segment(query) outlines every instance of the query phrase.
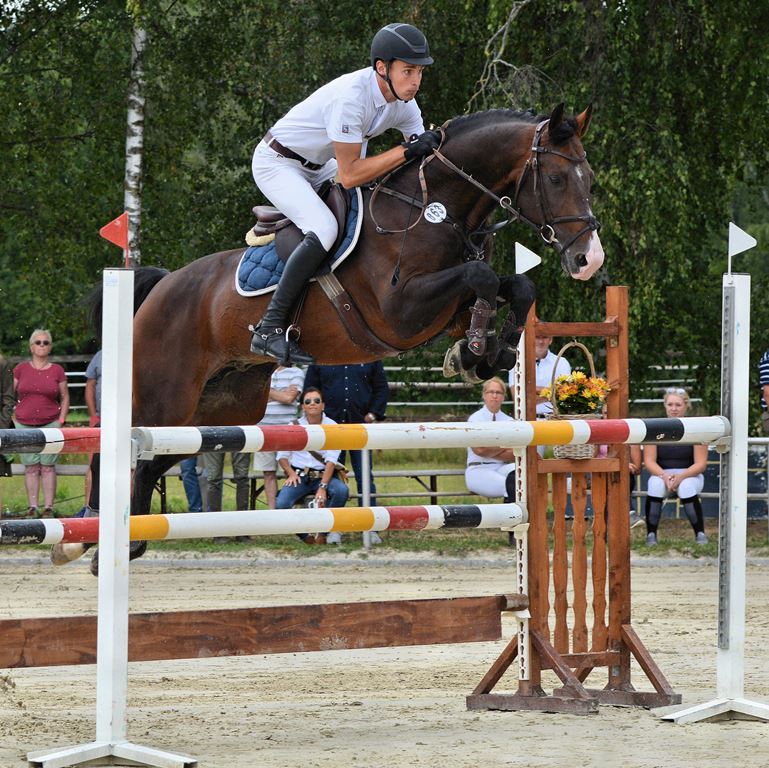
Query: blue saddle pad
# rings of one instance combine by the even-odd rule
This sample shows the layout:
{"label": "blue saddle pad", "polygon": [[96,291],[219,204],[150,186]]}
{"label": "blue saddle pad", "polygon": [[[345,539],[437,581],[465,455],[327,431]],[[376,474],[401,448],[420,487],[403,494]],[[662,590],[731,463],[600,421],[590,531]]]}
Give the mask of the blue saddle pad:
{"label": "blue saddle pad", "polygon": [[[245,250],[237,267],[236,287],[239,294],[246,296],[254,296],[272,291],[277,285],[283,272],[284,262],[278,257],[274,240],[267,245],[250,247]],[[362,219],[359,215],[362,198],[362,194],[359,188],[355,188],[350,194],[350,209],[347,220],[343,239],[332,259],[331,270],[335,269],[353,249],[358,238]]]}

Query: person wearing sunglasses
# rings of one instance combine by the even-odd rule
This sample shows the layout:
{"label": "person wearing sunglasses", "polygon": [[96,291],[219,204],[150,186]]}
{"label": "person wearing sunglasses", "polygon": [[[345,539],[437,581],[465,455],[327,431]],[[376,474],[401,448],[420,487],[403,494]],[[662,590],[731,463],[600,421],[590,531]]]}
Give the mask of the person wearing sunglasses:
{"label": "person wearing sunglasses", "polygon": [[[680,500],[685,513],[694,531],[696,544],[705,545],[708,541],[704,529],[704,520],[700,494],[704,486],[704,473],[707,463],[708,449],[706,445],[682,445],[675,443],[662,443],[658,445],[650,444],[643,447],[643,461],[650,475],[647,485],[646,509],[647,545],[657,546],[657,532],[664,500],[667,496],[676,495]],[[681,418],[685,416],[690,404],[689,394],[684,388],[670,387],[664,392],[663,401],[667,417],[672,418]]]}
{"label": "person wearing sunglasses", "polygon": [[[339,460],[340,450],[311,451],[307,450],[277,451],[278,463],[286,475],[286,480],[276,499],[276,509],[290,509],[308,496],[313,495],[314,506],[326,508],[336,508],[345,506],[349,496],[348,486],[335,474],[336,464]],[[297,423],[301,425],[332,425],[338,423],[324,414],[323,396],[319,389],[307,386],[302,395],[301,402],[303,413]],[[314,537],[306,533],[296,535],[307,544],[341,543],[341,534],[335,533],[320,533]]]}
{"label": "person wearing sunglasses", "polygon": [[[30,336],[29,345],[31,356],[30,360],[16,365],[13,374],[16,402],[15,424],[19,428],[57,428],[63,426],[68,414],[70,401],[64,369],[60,365],[50,362],[49,358],[52,348],[52,336],[48,330],[36,329]],[[39,508],[39,491],[42,483],[44,501],[44,517],[52,516],[56,489],[56,476],[55,465],[59,454],[22,454],[20,458],[25,468],[25,484],[29,505],[27,517],[37,517]]]}

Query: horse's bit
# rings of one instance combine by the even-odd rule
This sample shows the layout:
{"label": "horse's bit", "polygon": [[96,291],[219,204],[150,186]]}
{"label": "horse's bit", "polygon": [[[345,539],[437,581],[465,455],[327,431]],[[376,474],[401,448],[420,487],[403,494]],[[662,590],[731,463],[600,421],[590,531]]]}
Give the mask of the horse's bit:
{"label": "horse's bit", "polygon": [[[422,194],[422,202],[384,186],[394,171],[389,174],[377,184],[369,202],[369,212],[379,234],[403,233],[415,227],[421,219],[427,205],[428,193],[424,170],[426,164],[436,158],[466,181],[472,184],[510,214],[509,218],[486,229],[474,230],[472,235],[486,235],[495,233],[515,220],[522,222],[538,233],[547,244],[553,245],[560,254],[566,250],[578,239],[588,232],[600,230],[600,222],[591,215],[553,217],[542,182],[542,171],[538,156],[542,154],[553,154],[575,163],[586,162],[586,153],[576,156],[568,155],[557,150],[541,145],[542,136],[549,119],[539,123],[536,127],[529,156],[517,181],[513,197],[498,195],[454,164],[439,151],[444,142],[446,123],[439,129],[442,139],[440,146],[420,163],[419,178]],[[373,214],[373,204],[379,190],[410,203],[420,205],[421,211],[415,222],[404,229],[390,230],[379,227]],[[534,175],[534,188],[543,223],[539,226],[521,212],[518,200],[525,181],[531,170]],[[555,225],[574,221],[584,221],[586,225],[563,246],[556,236]]]}

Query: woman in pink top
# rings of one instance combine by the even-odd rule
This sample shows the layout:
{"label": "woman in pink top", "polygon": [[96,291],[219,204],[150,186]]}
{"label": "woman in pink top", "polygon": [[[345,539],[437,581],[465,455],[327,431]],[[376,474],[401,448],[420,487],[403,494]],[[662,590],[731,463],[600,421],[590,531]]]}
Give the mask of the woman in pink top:
{"label": "woman in pink top", "polygon": [[[15,422],[18,428],[59,428],[66,420],[69,408],[69,396],[63,367],[48,360],[52,347],[52,336],[48,330],[36,329],[30,337],[31,360],[16,365],[14,372],[14,383],[16,394]],[[39,491],[42,478],[44,501],[44,516],[52,516],[56,487],[55,465],[58,454],[20,454],[21,461],[25,468],[25,482],[29,506],[27,517],[38,517]]]}

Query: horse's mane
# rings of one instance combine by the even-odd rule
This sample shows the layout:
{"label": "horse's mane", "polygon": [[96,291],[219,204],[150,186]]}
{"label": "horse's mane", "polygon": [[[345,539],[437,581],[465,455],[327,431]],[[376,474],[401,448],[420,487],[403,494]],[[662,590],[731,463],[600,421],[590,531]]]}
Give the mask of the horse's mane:
{"label": "horse's mane", "polygon": [[[550,114],[537,114],[533,109],[521,110],[515,110],[507,108],[498,108],[452,118],[446,127],[447,139],[455,132],[460,132],[481,126],[510,121],[531,124],[537,124],[549,118]],[[554,132],[550,136],[550,141],[555,145],[561,145],[566,143],[577,134],[577,123],[575,117],[568,117],[563,120]]]}
{"label": "horse's mane", "polygon": [[[166,269],[154,267],[141,267],[134,270],[134,315],[138,309],[158,282],[170,272]],[[82,302],[85,308],[88,323],[97,338],[101,338],[103,301],[102,288],[102,283],[98,282],[84,298]]]}

